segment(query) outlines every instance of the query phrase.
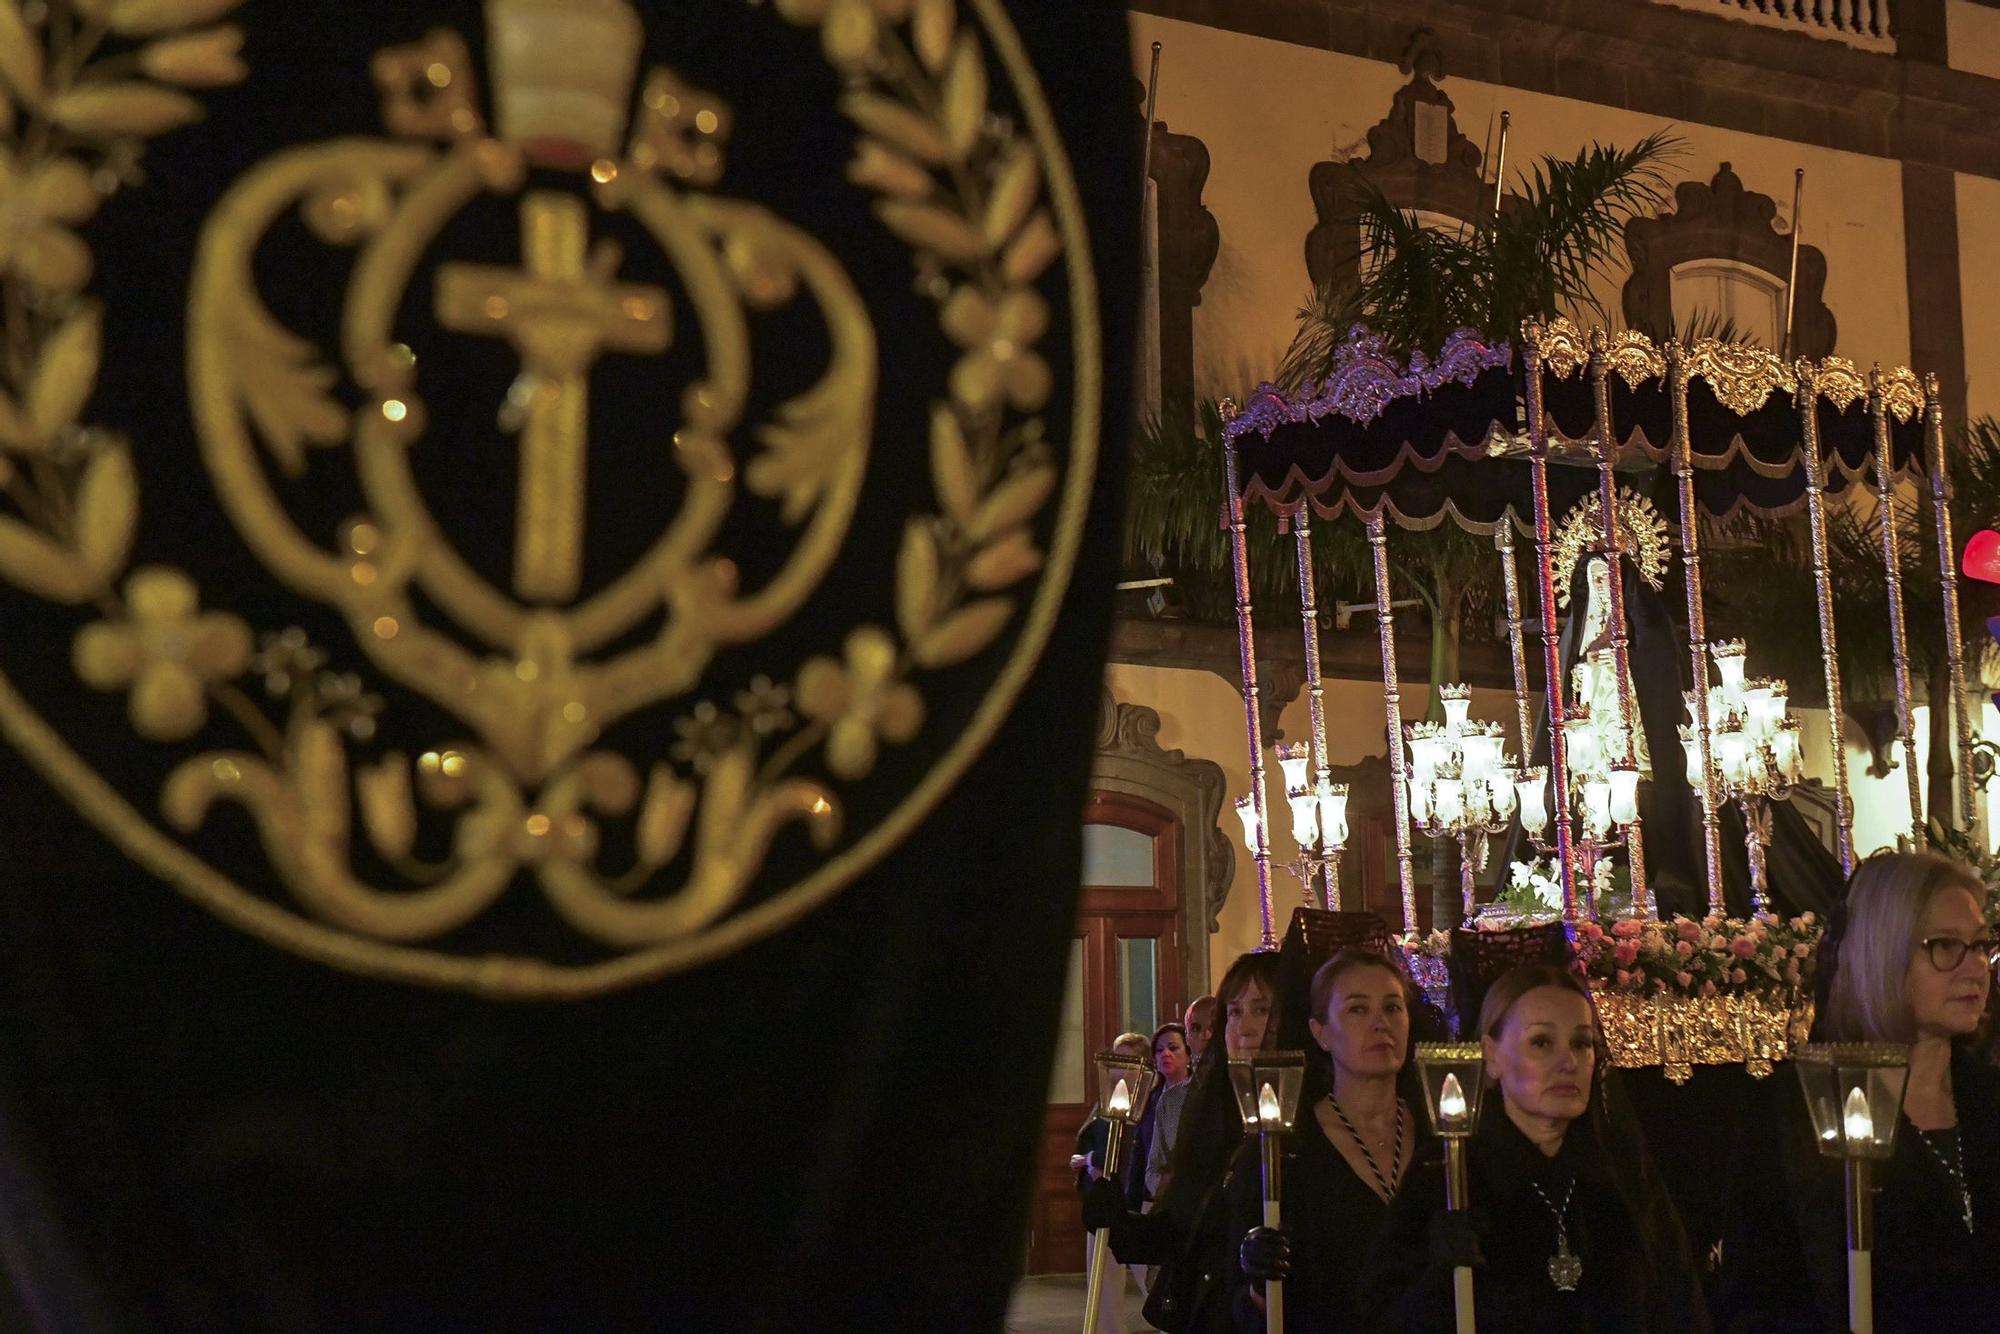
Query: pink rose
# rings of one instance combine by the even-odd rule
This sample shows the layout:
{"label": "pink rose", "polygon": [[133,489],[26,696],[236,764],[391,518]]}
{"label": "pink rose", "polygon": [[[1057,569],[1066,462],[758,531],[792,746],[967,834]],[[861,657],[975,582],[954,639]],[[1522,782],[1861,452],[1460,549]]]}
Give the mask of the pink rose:
{"label": "pink rose", "polygon": [[1680,919],[1676,925],[1677,934],[1682,942],[1691,944],[1698,941],[1701,937],[1701,927],[1696,923],[1687,919]]}
{"label": "pink rose", "polygon": [[1622,940],[1614,948],[1613,953],[1617,963],[1622,966],[1628,967],[1635,963],[1641,948],[1636,940]]}
{"label": "pink rose", "polygon": [[1592,941],[1601,941],[1605,934],[1600,926],[1594,922],[1586,922],[1583,927],[1583,932],[1586,938]]}
{"label": "pink rose", "polygon": [[1637,919],[1628,918],[1617,921],[1612,929],[1612,934],[1622,939],[1633,939],[1642,933],[1642,923]]}
{"label": "pink rose", "polygon": [[1730,949],[1738,958],[1747,959],[1753,956],[1756,952],[1756,941],[1748,935],[1742,935],[1736,937],[1730,944]]}
{"label": "pink rose", "polygon": [[1694,985],[1692,975],[1686,971],[1678,971],[1675,976],[1676,984],[1685,991]]}
{"label": "pink rose", "polygon": [[1803,943],[1799,943],[1792,947],[1791,954],[1794,959],[1802,960],[1808,957],[1810,952],[1807,944]]}
{"label": "pink rose", "polygon": [[1700,995],[1704,998],[1713,998],[1717,993],[1717,989],[1715,985],[1712,981],[1705,981],[1701,984]]}
{"label": "pink rose", "polygon": [[1624,969],[1619,969],[1616,974],[1617,985],[1622,988],[1629,988],[1632,986],[1633,978],[1631,973]]}
{"label": "pink rose", "polygon": [[1676,944],[1675,951],[1678,957],[1683,960],[1689,959],[1694,951],[1694,946],[1689,940],[1683,939]]}
{"label": "pink rose", "polygon": [[1744,969],[1739,968],[1731,970],[1730,977],[1731,984],[1742,985],[1747,982],[1747,976]]}
{"label": "pink rose", "polygon": [[1816,914],[1811,911],[1807,911],[1798,919],[1801,925],[1805,927],[1811,927],[1816,921]]}
{"label": "pink rose", "polygon": [[1702,920],[1703,927],[1712,932],[1716,930],[1723,920],[1720,915],[1714,914],[1710,914]]}

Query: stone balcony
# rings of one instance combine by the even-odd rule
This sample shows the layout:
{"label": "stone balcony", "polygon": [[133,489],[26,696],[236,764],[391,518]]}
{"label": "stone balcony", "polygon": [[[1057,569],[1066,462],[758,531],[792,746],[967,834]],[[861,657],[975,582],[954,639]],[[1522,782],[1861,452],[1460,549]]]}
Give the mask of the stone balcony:
{"label": "stone balcony", "polygon": [[1865,50],[1893,54],[1896,50],[1891,0],[1651,0],[1655,3],[1842,43]]}

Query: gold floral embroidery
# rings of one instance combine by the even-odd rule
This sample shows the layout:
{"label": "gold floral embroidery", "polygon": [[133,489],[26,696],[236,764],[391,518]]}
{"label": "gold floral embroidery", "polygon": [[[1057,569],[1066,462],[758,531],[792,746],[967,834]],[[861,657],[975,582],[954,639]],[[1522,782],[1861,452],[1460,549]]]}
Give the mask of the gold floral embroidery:
{"label": "gold floral embroidery", "polygon": [[208,717],[204,690],[213,683],[232,679],[244,671],[250,659],[250,633],[241,620],[227,613],[199,612],[196,586],[180,571],[149,566],[134,572],[125,587],[129,618],[90,624],[79,633],[73,651],[78,677],[98,690],[130,689],[129,715],[140,735],[159,741],[181,740],[199,730]]}
{"label": "gold floral embroidery", "polygon": [[804,714],[828,726],[827,756],[829,768],[840,777],[851,779],[864,777],[876,764],[879,740],[901,745],[914,737],[923,723],[924,705],[916,689],[896,682],[896,647],[890,635],[875,627],[863,627],[850,634],[845,644],[844,665],[824,657],[812,659],[801,669],[797,695]]}

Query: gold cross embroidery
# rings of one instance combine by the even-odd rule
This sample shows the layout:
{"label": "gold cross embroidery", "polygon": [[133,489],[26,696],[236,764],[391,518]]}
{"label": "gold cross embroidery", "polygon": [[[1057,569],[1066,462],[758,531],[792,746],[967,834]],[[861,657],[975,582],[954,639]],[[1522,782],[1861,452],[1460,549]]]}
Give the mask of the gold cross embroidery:
{"label": "gold cross embroidery", "polygon": [[659,354],[669,346],[669,300],[659,287],[611,282],[618,251],[605,244],[587,265],[588,213],[583,199],[556,192],[532,192],[521,203],[524,270],[459,263],[442,265],[435,287],[439,323],[452,331],[507,339],[520,354],[523,369],[535,385],[522,430],[522,464],[518,487],[515,590],[525,601],[564,602],[576,598],[580,588],[588,423],[588,375],[603,353]]}

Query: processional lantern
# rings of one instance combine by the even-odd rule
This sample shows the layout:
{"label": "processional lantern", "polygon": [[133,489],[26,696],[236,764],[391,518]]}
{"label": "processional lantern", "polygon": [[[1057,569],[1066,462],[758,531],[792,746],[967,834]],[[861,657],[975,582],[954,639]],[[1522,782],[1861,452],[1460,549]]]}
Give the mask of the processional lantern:
{"label": "processional lantern", "polygon": [[[1271,1228],[1281,1227],[1280,1172],[1282,1136],[1291,1133],[1295,1124],[1305,1068],[1305,1054],[1295,1051],[1261,1052],[1248,1059],[1231,1058],[1228,1072],[1245,1133],[1259,1136],[1260,1149],[1263,1226]],[[1267,1334],[1282,1334],[1284,1327],[1282,1283],[1277,1280],[1267,1280],[1264,1288]]]}
{"label": "processional lantern", "polygon": [[[1145,1057],[1124,1055],[1114,1049],[1099,1053],[1094,1062],[1097,1078],[1099,1111],[1109,1124],[1102,1170],[1105,1178],[1115,1180],[1119,1171],[1126,1132],[1139,1122],[1147,1106],[1158,1075]],[[1083,1330],[1095,1331],[1110,1259],[1108,1227],[1094,1233],[1087,1280],[1086,1311]]]}
{"label": "processional lantern", "polygon": [[[1476,1132],[1485,1089],[1484,1056],[1480,1043],[1417,1043],[1415,1058],[1433,1131],[1444,1143],[1446,1154],[1446,1208],[1460,1212],[1471,1207],[1466,1141]],[[1469,1267],[1453,1268],[1456,1327],[1460,1334],[1471,1334],[1475,1330],[1473,1276]]]}
{"label": "processional lantern", "polygon": [[1909,1047],[1901,1044],[1806,1044],[1793,1054],[1820,1153],[1843,1161],[1848,1255],[1849,1328],[1857,1334],[1873,1334],[1872,1273],[1874,1215],[1871,1164],[1891,1158],[1907,1082]]}

